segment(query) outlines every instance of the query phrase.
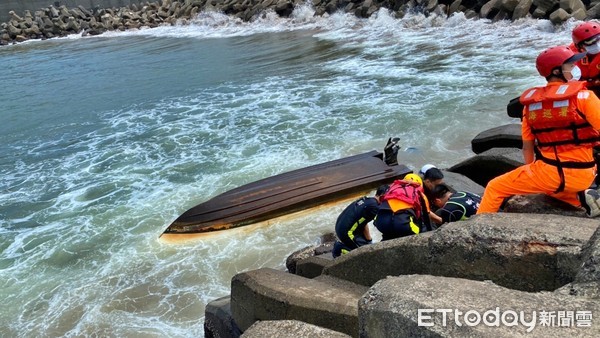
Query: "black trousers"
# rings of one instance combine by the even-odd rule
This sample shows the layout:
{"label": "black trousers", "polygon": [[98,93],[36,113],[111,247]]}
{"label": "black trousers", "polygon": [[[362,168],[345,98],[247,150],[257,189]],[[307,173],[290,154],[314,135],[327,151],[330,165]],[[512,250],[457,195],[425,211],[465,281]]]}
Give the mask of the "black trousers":
{"label": "black trousers", "polygon": [[390,210],[380,209],[380,211],[375,219],[374,224],[377,229],[382,233],[382,241],[412,235],[419,233],[423,223],[417,218],[412,210],[402,210],[394,213]]}

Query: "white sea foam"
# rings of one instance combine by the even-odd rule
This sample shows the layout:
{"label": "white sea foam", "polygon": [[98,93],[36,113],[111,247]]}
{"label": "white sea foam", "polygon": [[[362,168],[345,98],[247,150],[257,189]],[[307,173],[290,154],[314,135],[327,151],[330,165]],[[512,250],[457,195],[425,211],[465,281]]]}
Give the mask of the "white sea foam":
{"label": "white sea foam", "polygon": [[[288,20],[266,13],[249,24],[217,13],[201,13],[191,24],[109,33],[85,39],[46,41],[28,45],[21,58],[37,53],[44,62],[44,71],[8,58],[18,46],[0,50],[0,59],[10,70],[21,69],[26,77],[16,89],[6,87],[6,102],[21,108],[13,99],[25,90],[41,104],[3,113],[3,145],[0,151],[0,216],[0,298],[5,305],[0,314],[0,336],[203,336],[202,320],[205,303],[227,294],[233,274],[262,267],[283,268],[287,254],[317,241],[320,234],[331,230],[345,203],[217,235],[208,240],[170,246],[157,240],[166,226],[185,210],[231,188],[282,172],[382,147],[388,135],[402,137],[401,162],[416,168],[429,161],[444,168],[470,156],[469,141],[479,131],[470,121],[477,120],[481,129],[512,122],[504,113],[506,101],[537,81],[533,59],[548,44],[568,43],[574,21],[556,29],[548,21],[522,20],[515,23],[466,20],[460,13],[447,19],[415,14],[397,20],[386,9],[365,20],[343,12],[316,18],[310,5],[297,8]],[[45,73],[62,74],[72,68],[87,81],[68,79],[69,95],[56,92],[37,95],[38,83],[62,84],[60,75],[43,77]],[[230,50],[240,55],[202,54],[208,48]],[[220,69],[220,60],[195,60],[204,57],[232,58]],[[88,96],[105,98],[86,105]],[[101,67],[90,64],[97,52]],[[207,46],[207,39],[222,43]],[[169,82],[171,72],[179,77]],[[186,84],[170,91],[180,81]],[[11,73],[8,80],[21,78]],[[128,73],[139,66],[140,73]],[[89,91],[82,93],[75,83]],[[120,92],[133,91],[132,97]]]}

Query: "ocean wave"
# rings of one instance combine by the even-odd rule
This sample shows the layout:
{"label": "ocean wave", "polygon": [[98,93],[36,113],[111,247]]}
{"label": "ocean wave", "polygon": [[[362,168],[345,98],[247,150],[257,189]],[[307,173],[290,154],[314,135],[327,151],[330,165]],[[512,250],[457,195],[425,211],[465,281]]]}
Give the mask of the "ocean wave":
{"label": "ocean wave", "polygon": [[459,13],[448,18],[411,14],[398,19],[384,9],[365,20],[343,12],[315,18],[311,6],[303,5],[285,20],[267,12],[249,24],[214,12],[201,13],[191,24],[109,33],[97,36],[42,41],[0,48],[0,59],[10,72],[0,98],[10,109],[0,111],[0,176],[0,300],[6,305],[0,311],[0,336],[69,336],[114,335],[201,336],[205,303],[228,293],[231,277],[241,271],[263,267],[283,268],[287,254],[316,242],[321,234],[332,230],[343,203],[215,235],[209,240],[170,246],[157,240],[169,223],[187,209],[231,188],[282,172],[383,147],[388,136],[401,136],[400,162],[414,168],[430,162],[444,168],[472,155],[469,142],[478,131],[513,121],[505,115],[506,101],[540,81],[533,62],[538,52],[550,44],[569,43],[572,21],[556,28],[546,21],[528,19],[510,23],[467,19]]}

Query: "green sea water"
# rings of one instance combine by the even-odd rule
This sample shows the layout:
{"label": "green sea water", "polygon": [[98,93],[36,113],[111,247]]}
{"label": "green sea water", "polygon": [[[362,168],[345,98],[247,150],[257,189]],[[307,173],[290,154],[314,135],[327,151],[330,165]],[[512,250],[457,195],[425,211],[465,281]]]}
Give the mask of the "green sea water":
{"label": "green sea water", "polygon": [[246,24],[218,14],[201,14],[193,24],[101,35],[31,42],[0,48],[0,103],[0,317],[0,337],[202,337],[205,304],[228,294],[231,277],[240,272],[261,267],[282,268],[289,253],[317,242],[321,233],[332,232],[341,204],[274,221],[252,230],[228,231],[205,240],[178,245],[162,243],[157,238],[176,217],[193,206],[234,187],[275,174],[383,147],[389,136],[401,137],[400,161],[415,169],[428,162],[445,168],[471,157],[470,142],[478,133],[501,124],[516,123],[505,112],[506,103],[528,87],[542,83],[533,65],[537,53],[551,44],[569,43],[572,22],[558,28],[545,21],[528,20],[514,23],[465,20],[460,14],[449,19],[414,15],[397,20],[384,11],[367,20],[341,14],[315,19],[310,7],[300,7],[289,20],[270,15]]}

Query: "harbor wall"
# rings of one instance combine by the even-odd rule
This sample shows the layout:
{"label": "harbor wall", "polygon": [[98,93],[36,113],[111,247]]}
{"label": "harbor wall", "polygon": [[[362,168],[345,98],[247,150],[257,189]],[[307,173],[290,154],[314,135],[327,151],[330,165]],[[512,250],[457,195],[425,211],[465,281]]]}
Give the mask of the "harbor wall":
{"label": "harbor wall", "polygon": [[63,0],[59,1],[47,0],[0,0],[0,22],[7,22],[10,17],[8,13],[12,10],[18,15],[22,15],[25,10],[30,10],[32,14],[37,10],[48,7],[52,5],[57,8],[63,5],[69,8],[80,6],[80,5],[89,10],[96,8],[111,8],[116,7],[118,8],[128,6],[131,4],[138,4],[143,3],[146,1],[132,0]]}

